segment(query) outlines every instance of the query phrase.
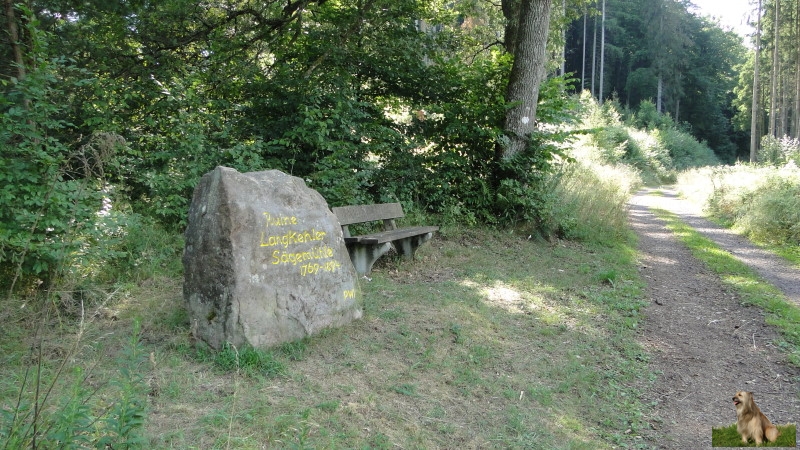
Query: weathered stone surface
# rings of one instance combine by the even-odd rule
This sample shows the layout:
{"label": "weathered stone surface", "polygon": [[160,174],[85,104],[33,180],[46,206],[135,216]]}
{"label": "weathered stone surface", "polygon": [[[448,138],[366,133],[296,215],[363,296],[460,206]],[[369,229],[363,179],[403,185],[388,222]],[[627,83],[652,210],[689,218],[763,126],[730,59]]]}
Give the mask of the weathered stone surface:
{"label": "weathered stone surface", "polygon": [[240,173],[230,168],[218,167],[203,176],[194,193],[185,234],[184,267],[184,296],[195,336],[217,350],[227,342],[239,346],[246,344],[262,348],[301,338],[327,327],[343,325],[362,316],[357,274],[350,261],[339,223],[320,194],[306,186],[303,180],[275,170],[260,172]]}

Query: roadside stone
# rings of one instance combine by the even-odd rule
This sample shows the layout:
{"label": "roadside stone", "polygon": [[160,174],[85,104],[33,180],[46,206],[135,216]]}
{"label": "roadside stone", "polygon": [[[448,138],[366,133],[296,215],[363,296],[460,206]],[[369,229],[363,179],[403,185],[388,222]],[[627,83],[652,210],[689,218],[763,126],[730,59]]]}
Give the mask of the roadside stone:
{"label": "roadside stone", "polygon": [[348,255],[337,219],[319,193],[307,187],[304,181],[276,170],[242,173],[230,168],[219,167],[203,176],[194,192],[185,233],[184,266],[184,296],[194,337],[219,350],[225,343],[263,348],[299,339],[329,327],[342,326],[362,316],[358,279]]}

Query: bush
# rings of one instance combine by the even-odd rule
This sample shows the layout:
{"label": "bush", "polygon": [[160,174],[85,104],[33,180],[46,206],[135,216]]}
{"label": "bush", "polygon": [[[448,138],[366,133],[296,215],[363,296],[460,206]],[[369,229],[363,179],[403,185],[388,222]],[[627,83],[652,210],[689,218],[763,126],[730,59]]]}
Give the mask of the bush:
{"label": "bush", "polygon": [[769,135],[762,136],[761,145],[758,152],[757,158],[759,162],[765,163],[777,166],[789,163],[793,163],[800,166],[800,140],[785,136],[779,139]]}
{"label": "bush", "polygon": [[675,124],[671,117],[667,114],[663,114],[657,111],[656,106],[651,100],[643,100],[640,104],[637,112],[633,114],[631,119],[632,125],[646,130],[665,129],[673,128]]}
{"label": "bush", "polygon": [[604,163],[612,165],[622,163],[631,165],[640,171],[641,178],[648,184],[675,183],[677,176],[676,167],[703,165],[709,163],[718,163],[712,152],[707,146],[698,142],[689,134],[677,129],[667,116],[654,116],[655,110],[643,109],[642,116],[632,122],[648,128],[639,129],[623,124],[613,102],[607,102],[601,108],[594,100],[582,101],[582,108],[586,111],[582,114],[584,126],[590,127],[593,137],[591,141],[602,157]]}
{"label": "bush", "polygon": [[779,244],[788,242],[796,245],[800,244],[800,177],[788,178],[777,176],[772,176],[751,192],[747,194],[747,198],[742,197],[742,202],[739,207],[738,219],[736,223],[737,227],[758,241]]}
{"label": "bush", "polygon": [[687,132],[673,128],[667,128],[653,131],[656,137],[668,151],[676,170],[684,170],[690,168],[717,165],[721,163],[712,150],[706,145],[699,142]]}
{"label": "bush", "polygon": [[0,247],[0,271],[3,288],[12,289],[19,280],[29,287],[38,284],[48,285],[56,278],[65,261],[81,249],[82,241],[97,239],[96,214],[102,206],[104,184],[102,180],[103,167],[110,163],[121,141],[100,133],[83,145],[69,144],[67,130],[73,126],[62,119],[65,107],[57,103],[62,94],[55,75],[57,62],[38,59],[26,79],[14,83],[5,96],[0,95],[0,168]]}

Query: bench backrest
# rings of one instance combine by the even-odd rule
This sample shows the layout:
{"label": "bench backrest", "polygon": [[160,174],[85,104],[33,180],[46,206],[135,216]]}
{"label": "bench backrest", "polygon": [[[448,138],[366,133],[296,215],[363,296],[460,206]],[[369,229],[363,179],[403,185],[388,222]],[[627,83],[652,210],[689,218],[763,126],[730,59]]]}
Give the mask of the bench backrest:
{"label": "bench backrest", "polygon": [[387,204],[359,205],[352,206],[336,207],[332,208],[332,212],[336,215],[341,225],[346,226],[352,224],[382,220],[385,221],[404,217],[401,204],[399,203],[389,203]]}

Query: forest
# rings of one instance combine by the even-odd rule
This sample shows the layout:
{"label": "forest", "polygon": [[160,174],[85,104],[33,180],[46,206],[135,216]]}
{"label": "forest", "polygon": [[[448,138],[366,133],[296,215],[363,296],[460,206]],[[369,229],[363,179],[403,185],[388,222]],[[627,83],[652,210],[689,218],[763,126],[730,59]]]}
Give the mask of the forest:
{"label": "forest", "polygon": [[[714,22],[713,18],[698,16],[689,1],[609,1],[586,10],[583,19],[572,22],[566,36],[565,71],[580,75],[581,87],[590,90],[596,98],[614,98],[626,108],[638,108],[642,101],[654,101],[658,112],[668,114],[678,124],[684,125],[698,139],[708,144],[723,161],[755,160],[755,145],[751,145],[751,135],[758,144],[762,136],[797,138],[800,125],[798,95],[800,84],[796,43],[800,32],[798,2],[775,1],[751,2],[749,21],[756,33],[744,38]],[[754,78],[759,89],[754,97]],[[756,71],[756,60],[763,69]]]}
{"label": "forest", "polygon": [[645,127],[671,127],[690,134],[726,163],[748,158],[750,137],[798,138],[800,75],[797,45],[800,2],[766,1],[753,6],[759,32],[748,41],[691,11],[691,2],[674,0],[534,1],[293,0],[196,2],[192,0],[146,1],[65,0],[16,2],[4,0],[0,41],[0,141],[3,145],[0,196],[0,272],[5,280],[48,283],[66,258],[104,249],[98,260],[120,258],[126,251],[107,244],[125,234],[126,222],[147,222],[171,232],[180,232],[194,185],[201,175],[221,164],[242,171],[278,169],[303,178],[333,206],[398,200],[417,214],[434,214],[462,224],[507,225],[526,221],[546,236],[559,230],[547,217],[553,202],[548,178],[565,159],[565,142],[586,130],[564,128],[576,120],[577,92],[585,90],[601,103],[608,102]]}

